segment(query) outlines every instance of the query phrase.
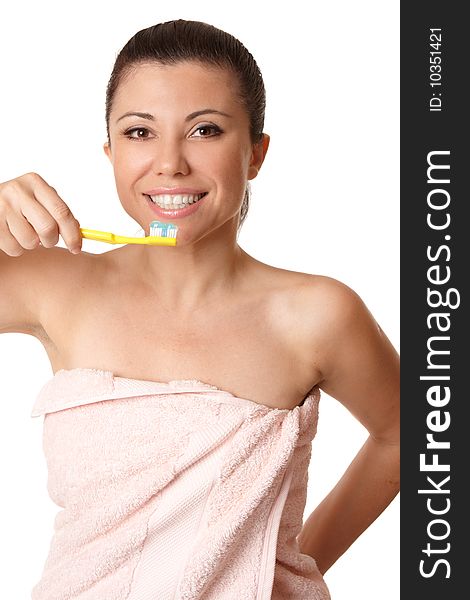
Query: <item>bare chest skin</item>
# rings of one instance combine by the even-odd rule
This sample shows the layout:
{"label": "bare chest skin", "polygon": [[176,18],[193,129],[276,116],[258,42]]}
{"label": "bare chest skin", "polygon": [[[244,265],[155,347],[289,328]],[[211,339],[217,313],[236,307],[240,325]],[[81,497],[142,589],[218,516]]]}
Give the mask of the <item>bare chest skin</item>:
{"label": "bare chest skin", "polygon": [[[185,379],[199,380],[243,398],[272,407],[291,409],[300,404],[321,377],[306,355],[301,331],[295,331],[293,324],[298,322],[297,317],[289,314],[289,285],[274,284],[272,289],[257,289],[248,298],[229,294],[224,300],[197,307],[191,314],[181,315],[161,303],[154,290],[134,284],[122,277],[103,277],[102,268],[109,268],[102,257],[89,255],[83,259],[94,261],[96,268],[86,269],[87,275],[57,297],[56,305],[50,304],[43,318],[44,336],[40,338],[49,357],[54,373],[60,369],[89,368],[107,370],[120,377],[163,382]],[[279,270],[279,279],[286,272]]]}

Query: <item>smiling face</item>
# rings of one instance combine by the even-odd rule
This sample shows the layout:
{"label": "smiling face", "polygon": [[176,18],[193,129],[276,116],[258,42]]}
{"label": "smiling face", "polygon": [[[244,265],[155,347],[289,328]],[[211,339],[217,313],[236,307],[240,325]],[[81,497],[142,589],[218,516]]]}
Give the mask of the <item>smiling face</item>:
{"label": "smiling face", "polygon": [[149,234],[149,224],[154,219],[178,224],[178,244],[198,240],[222,226],[236,234],[241,204],[244,196],[247,181],[257,176],[269,144],[269,137],[265,136],[260,144],[251,144],[248,113],[239,99],[237,78],[227,70],[192,62],[183,62],[175,65],[164,65],[157,63],[138,65],[121,81],[113,101],[109,124],[110,144],[105,144],[105,151],[112,162],[118,195],[125,211]]}

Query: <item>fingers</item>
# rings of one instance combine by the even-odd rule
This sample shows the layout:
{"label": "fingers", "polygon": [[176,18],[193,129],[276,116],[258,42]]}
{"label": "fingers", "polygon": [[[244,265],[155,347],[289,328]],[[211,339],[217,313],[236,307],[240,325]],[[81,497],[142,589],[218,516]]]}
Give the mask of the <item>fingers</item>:
{"label": "fingers", "polygon": [[59,234],[69,250],[75,253],[80,251],[82,240],[79,223],[68,206],[52,186],[36,173],[29,173],[0,185],[0,249],[12,256],[19,256],[26,250],[36,249],[40,244],[48,249],[58,244]]}

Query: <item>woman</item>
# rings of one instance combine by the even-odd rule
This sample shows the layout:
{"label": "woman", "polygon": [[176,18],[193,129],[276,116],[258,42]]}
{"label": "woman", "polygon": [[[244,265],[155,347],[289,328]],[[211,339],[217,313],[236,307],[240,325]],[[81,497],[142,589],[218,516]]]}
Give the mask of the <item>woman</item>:
{"label": "woman", "polygon": [[[147,233],[154,219],[178,225],[177,247],[128,245],[97,255],[82,252],[79,223],[54,189],[33,172],[0,185],[0,331],[34,334],[44,345],[55,374],[40,393],[32,415],[44,415],[45,452],[50,473],[48,491],[61,508],[43,575],[33,591],[33,599],[172,598],[330,598],[323,575],[396,496],[399,488],[399,370],[397,353],[356,292],[332,278],[278,269],[250,257],[237,243],[237,233],[247,213],[250,181],[258,175],[270,144],[264,130],[265,93],[262,77],[251,54],[234,37],[205,23],[177,20],[139,31],[118,54],[107,90],[106,117],[108,136],[104,149],[113,166],[117,190],[123,208]],[[302,524],[312,437],[315,433],[320,389],[340,401],[367,429],[370,436],[334,489]],[[60,233],[69,250],[55,248]]]}

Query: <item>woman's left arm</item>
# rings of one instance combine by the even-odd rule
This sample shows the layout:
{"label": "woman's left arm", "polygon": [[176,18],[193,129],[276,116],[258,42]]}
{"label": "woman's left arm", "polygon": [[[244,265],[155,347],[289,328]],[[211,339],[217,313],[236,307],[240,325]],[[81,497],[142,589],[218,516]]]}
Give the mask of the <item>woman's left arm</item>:
{"label": "woman's left arm", "polygon": [[330,283],[326,314],[323,322],[327,325],[324,329],[321,360],[317,364],[323,377],[319,387],[346,407],[367,429],[369,436],[337,484],[307,519],[298,537],[301,552],[313,556],[323,575],[359,536],[382,512],[399,492],[400,459],[399,454],[399,358],[397,352],[357,294],[339,282]]}

